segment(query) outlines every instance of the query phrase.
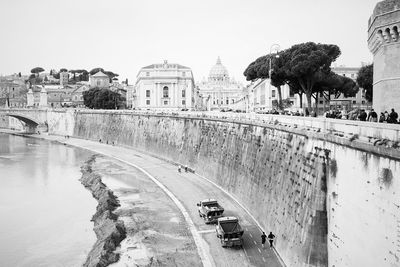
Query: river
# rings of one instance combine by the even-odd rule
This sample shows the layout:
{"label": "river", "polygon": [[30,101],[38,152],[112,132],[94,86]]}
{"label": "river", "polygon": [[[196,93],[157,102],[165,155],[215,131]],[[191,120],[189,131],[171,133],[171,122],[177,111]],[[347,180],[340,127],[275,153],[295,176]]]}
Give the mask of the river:
{"label": "river", "polygon": [[96,209],[97,202],[93,199],[91,193],[83,187],[79,181],[81,176],[80,165],[93,154],[87,151],[41,140],[10,135],[0,133],[0,266],[81,266],[96,239],[93,229],[93,224],[90,220]]}

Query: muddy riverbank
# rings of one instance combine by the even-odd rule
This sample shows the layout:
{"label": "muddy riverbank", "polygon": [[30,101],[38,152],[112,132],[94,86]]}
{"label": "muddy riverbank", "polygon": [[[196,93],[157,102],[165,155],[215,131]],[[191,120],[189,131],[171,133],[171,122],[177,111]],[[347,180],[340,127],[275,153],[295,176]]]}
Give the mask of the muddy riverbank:
{"label": "muddy riverbank", "polygon": [[119,253],[115,250],[126,236],[126,230],[123,221],[118,220],[118,216],[114,212],[120,205],[117,198],[109,188],[103,183],[100,175],[92,170],[92,166],[96,160],[96,156],[92,156],[81,168],[82,175],[81,182],[88,190],[90,190],[93,196],[98,202],[95,215],[94,213],[92,220],[94,223],[94,231],[97,237],[97,240],[87,257],[86,262],[82,265],[85,267],[89,267],[93,266],[100,267],[106,266],[119,260]]}

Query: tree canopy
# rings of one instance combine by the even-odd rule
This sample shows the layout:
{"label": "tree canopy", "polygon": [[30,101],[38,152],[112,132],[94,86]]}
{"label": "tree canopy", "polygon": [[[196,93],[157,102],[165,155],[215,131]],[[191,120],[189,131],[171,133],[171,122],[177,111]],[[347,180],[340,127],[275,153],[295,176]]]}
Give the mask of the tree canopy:
{"label": "tree canopy", "polygon": [[40,67],[36,67],[32,69],[31,68],[31,73],[34,74],[38,74],[44,71],[44,69]]}
{"label": "tree canopy", "polygon": [[90,71],[89,72],[90,75],[94,75],[96,73],[100,71],[104,73],[104,69],[99,67],[97,68],[95,68]]}
{"label": "tree canopy", "polygon": [[83,97],[85,106],[92,109],[114,109],[121,108],[124,106],[125,98],[118,93],[108,89],[93,88],[91,89],[83,92]]}
{"label": "tree canopy", "polygon": [[[324,44],[309,42],[305,43],[297,44],[289,48],[280,52],[278,58],[270,58],[274,55],[268,55],[260,57],[250,64],[243,73],[247,80],[254,80],[260,78],[271,78],[271,84],[278,88],[285,84],[289,85],[291,92],[299,94],[301,98],[304,93],[307,97],[308,109],[313,110],[311,103],[312,95],[324,90],[335,90],[346,95],[353,95],[355,91],[358,91],[358,87],[349,79],[345,79],[338,75],[332,73],[330,66],[341,54],[339,47],[332,44]],[[269,70],[269,61],[271,59],[272,70]],[[268,76],[271,72],[271,77]]]}
{"label": "tree canopy", "polygon": [[368,101],[372,101],[373,97],[373,64],[369,64],[369,65],[364,66],[360,69],[358,73],[357,80],[356,80],[358,85],[365,90],[365,96],[367,100]]}

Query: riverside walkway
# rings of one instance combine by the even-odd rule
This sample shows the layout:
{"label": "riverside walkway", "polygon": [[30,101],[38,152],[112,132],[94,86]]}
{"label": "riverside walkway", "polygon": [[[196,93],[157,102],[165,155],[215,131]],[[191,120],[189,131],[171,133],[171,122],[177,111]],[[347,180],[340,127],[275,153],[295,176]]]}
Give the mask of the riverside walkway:
{"label": "riverside walkway", "polygon": [[[177,173],[177,166],[172,163],[156,158],[131,148],[107,145],[102,143],[87,140],[72,138],[65,139],[64,137],[48,135],[30,135],[28,136],[55,141],[89,150],[121,161],[137,168],[148,176],[161,187],[165,187],[165,192],[173,195],[169,197],[179,206],[184,216],[187,215],[186,224],[190,230],[197,246],[200,257],[204,266],[267,266],[272,267],[285,266],[274,249],[267,248],[262,248],[261,241],[261,231],[257,224],[242,206],[241,206],[228,194],[204,178],[190,172]],[[218,199],[225,209],[225,215],[238,217],[245,231],[244,236],[244,244],[242,249],[234,248],[222,248],[219,239],[216,237],[214,225],[206,225],[202,219],[198,215],[196,204],[200,199],[213,198]],[[266,233],[269,229],[264,230]]]}

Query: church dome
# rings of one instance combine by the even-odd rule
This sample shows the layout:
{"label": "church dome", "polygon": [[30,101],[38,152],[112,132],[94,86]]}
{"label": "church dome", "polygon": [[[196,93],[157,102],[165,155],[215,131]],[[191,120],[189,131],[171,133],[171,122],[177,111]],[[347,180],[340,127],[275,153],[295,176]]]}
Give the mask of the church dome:
{"label": "church dome", "polygon": [[217,81],[221,81],[229,79],[229,75],[227,70],[225,66],[223,65],[222,64],[220,58],[218,57],[216,64],[212,67],[209,73],[209,79],[212,80]]}

